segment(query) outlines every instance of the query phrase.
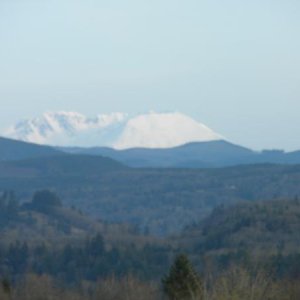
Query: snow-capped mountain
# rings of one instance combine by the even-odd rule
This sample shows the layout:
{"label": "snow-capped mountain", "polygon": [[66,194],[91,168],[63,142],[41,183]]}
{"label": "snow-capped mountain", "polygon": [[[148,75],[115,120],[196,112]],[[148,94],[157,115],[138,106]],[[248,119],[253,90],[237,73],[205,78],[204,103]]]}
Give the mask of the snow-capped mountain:
{"label": "snow-capped mountain", "polygon": [[105,146],[111,147],[117,149],[123,149],[139,147],[142,148],[169,148],[185,144],[191,142],[197,142],[219,140],[223,138],[206,126],[179,112],[165,113],[158,113],[152,112],[131,117],[125,113],[100,114],[93,118],[88,117],[82,114],[74,112],[48,112],[37,118],[24,120],[9,128],[4,132],[4,136],[29,142],[59,146],[78,146],[82,147]]}
{"label": "snow-capped mountain", "polygon": [[114,148],[123,149],[136,147],[149,148],[171,148],[191,142],[216,140],[221,139],[221,136],[212,131],[211,129],[204,125],[183,114],[177,112],[171,113],[156,113],[152,112],[147,114],[139,115],[128,120],[123,129],[122,133],[114,143]]}
{"label": "snow-capped mountain", "polygon": [[[100,144],[109,144],[113,141],[115,137],[113,133],[117,129],[127,120],[128,116],[122,113],[101,114],[93,118],[90,118],[82,114],[75,112],[65,112],[49,112],[45,113],[40,117],[24,120],[9,128],[4,132],[4,136],[24,141],[29,142],[59,146],[96,146]],[[108,134],[107,130],[111,131]]]}

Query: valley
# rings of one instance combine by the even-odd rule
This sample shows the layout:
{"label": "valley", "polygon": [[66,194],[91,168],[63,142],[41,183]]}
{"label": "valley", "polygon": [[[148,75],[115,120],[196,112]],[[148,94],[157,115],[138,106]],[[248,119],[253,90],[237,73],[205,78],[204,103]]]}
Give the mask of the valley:
{"label": "valley", "polygon": [[[235,272],[234,266],[240,268],[241,276],[250,276],[254,265],[267,272],[273,272],[273,278],[281,284],[287,279],[292,285],[299,275],[299,225],[300,165],[289,163],[257,163],[264,153],[259,154],[247,149],[222,141],[190,144],[170,149],[136,149],[119,151],[108,149],[102,149],[62,148],[58,149],[1,138],[0,185],[1,194],[0,201],[0,273],[18,282],[18,278],[27,278],[30,273],[37,274],[29,280],[43,280],[40,276],[45,276],[56,284],[59,280],[68,292],[73,285],[79,287],[82,280],[89,282],[91,291],[96,292],[98,279],[103,284],[116,274],[115,289],[129,288],[127,280],[131,280],[141,288],[141,293],[151,289],[156,300],[161,298],[160,280],[180,253],[186,253],[204,281],[213,280],[213,286],[228,272]],[[179,167],[182,157],[194,158],[206,162],[206,166],[195,163],[189,168],[185,162]],[[147,158],[148,168],[141,165],[130,166],[128,158],[141,163],[142,157]],[[274,153],[287,159],[295,154]],[[75,294],[86,293],[86,288],[82,287]],[[160,168],[154,166],[158,161],[165,162]],[[217,161],[222,167],[210,164]],[[51,286],[49,295],[56,290]],[[215,288],[208,293],[216,293]],[[116,153],[124,157],[115,157]],[[169,166],[177,162],[176,167]],[[211,274],[209,278],[203,274]],[[250,163],[254,156],[254,163]],[[281,285],[282,292],[285,286]]]}

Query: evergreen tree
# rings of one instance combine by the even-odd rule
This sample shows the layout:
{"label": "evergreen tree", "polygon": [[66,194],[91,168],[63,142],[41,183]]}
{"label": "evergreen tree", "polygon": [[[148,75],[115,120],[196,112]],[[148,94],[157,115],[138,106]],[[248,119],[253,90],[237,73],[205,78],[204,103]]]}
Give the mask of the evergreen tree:
{"label": "evergreen tree", "polygon": [[2,289],[4,293],[10,297],[11,295],[11,285],[10,281],[6,279],[2,279],[1,284]]}
{"label": "evergreen tree", "polygon": [[38,191],[34,194],[32,202],[33,209],[34,208],[39,211],[46,211],[46,212],[51,208],[56,207],[60,207],[62,206],[62,202],[60,198],[54,193],[48,190],[41,190],[43,191]]}
{"label": "evergreen tree", "polygon": [[203,299],[203,288],[201,279],[198,273],[194,269],[186,255],[180,254],[182,255],[177,256],[170,270],[168,275],[163,279],[163,287],[164,291],[170,300],[199,300]]}

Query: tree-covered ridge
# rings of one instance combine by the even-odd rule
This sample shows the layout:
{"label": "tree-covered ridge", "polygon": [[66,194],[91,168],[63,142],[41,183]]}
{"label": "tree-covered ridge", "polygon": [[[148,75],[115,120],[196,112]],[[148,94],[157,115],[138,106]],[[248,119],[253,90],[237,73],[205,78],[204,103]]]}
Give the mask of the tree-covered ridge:
{"label": "tree-covered ridge", "polygon": [[[127,290],[132,299],[139,299],[144,292],[151,300],[163,299],[163,290],[172,300],[182,294],[189,300],[202,299],[214,300],[249,299],[296,300],[299,292],[296,287],[300,276],[300,253],[299,249],[300,203],[298,199],[240,203],[229,207],[219,206],[207,217],[199,223],[187,227],[180,236],[157,240],[150,236],[141,236],[134,228],[123,225],[110,225],[95,221],[76,210],[63,207],[61,199],[50,190],[42,190],[35,193],[30,201],[21,205],[12,192],[6,192],[0,197],[1,213],[0,274],[4,281],[2,292],[7,293],[7,278],[12,286],[12,296],[19,300],[18,292],[24,289],[29,284],[28,290],[42,281],[47,288],[47,292],[54,299],[63,293],[65,298],[71,293],[79,299],[99,299],[123,299],[121,290]],[[187,253],[192,263],[184,256],[179,253]],[[114,292],[122,298],[113,298]],[[38,296],[31,292],[33,299]],[[163,278],[164,289],[160,282]],[[175,262],[170,265],[175,256]]]}
{"label": "tree-covered ridge", "polygon": [[51,246],[63,246],[68,243],[77,242],[81,243],[83,239],[90,238],[99,233],[108,241],[109,248],[114,245],[121,244],[125,245],[135,241],[142,245],[146,244],[150,239],[153,243],[155,239],[138,235],[136,228],[129,224],[109,224],[92,218],[75,208],[70,208],[63,206],[61,198],[56,194],[48,190],[41,190],[36,192],[28,202],[20,203],[13,192],[9,191],[3,193],[0,197],[0,232],[1,236],[0,245],[5,246],[12,242],[18,241],[20,243],[26,242],[28,244],[45,244]]}
{"label": "tree-covered ridge", "polygon": [[0,161],[11,161],[25,159],[43,157],[54,155],[61,155],[64,154],[60,151],[51,147],[38,145],[36,144],[28,143],[16,140],[0,137]]}
{"label": "tree-covered ridge", "polygon": [[233,206],[227,207],[222,206],[214,209],[210,216],[205,219],[198,224],[189,226],[183,231],[181,243],[191,246],[195,250],[202,252],[226,253],[238,249],[246,249],[256,254],[275,254],[279,251],[283,254],[290,254],[300,249],[300,200],[296,198],[292,200],[278,200],[259,202],[244,202]]}
{"label": "tree-covered ridge", "polygon": [[297,197],[291,200],[278,200],[259,202],[245,202],[229,207],[219,207],[214,210],[211,215],[199,223],[187,227],[177,240],[178,244],[177,247],[190,253],[194,259],[194,261],[200,268],[204,268],[204,264],[209,262],[217,272],[232,265],[241,264],[249,268],[258,265],[277,276],[291,276],[294,278],[300,278],[300,241],[299,237],[300,227],[300,201]]}
{"label": "tree-covered ridge", "polygon": [[168,247],[156,239],[139,235],[133,227],[125,224],[106,224],[92,219],[76,210],[63,207],[60,198],[55,194],[47,190],[35,192],[31,202],[20,205],[12,192],[6,192],[0,198],[0,206],[1,210],[0,219],[1,226],[0,231],[1,236],[0,245],[0,275],[15,279],[22,277],[27,273],[46,274],[59,279],[66,283],[73,283],[88,280],[94,281],[101,277],[111,276],[115,274],[119,276],[130,273],[135,274],[143,278],[153,278],[167,266],[170,254]]}
{"label": "tree-covered ridge", "polygon": [[82,155],[71,155],[62,154],[58,155],[55,155],[44,157],[7,162],[2,162],[0,165],[0,173],[4,179],[7,171],[9,175],[8,177],[20,177],[19,172],[22,171],[24,178],[29,177],[49,177],[53,176],[58,177],[85,177],[83,176],[91,177],[98,176],[106,172],[123,170],[128,168],[123,165],[109,158],[100,156]]}
{"label": "tree-covered ridge", "polygon": [[[86,157],[90,163],[90,167],[81,168],[81,163],[70,165],[67,170],[63,168],[65,158],[61,157],[57,163],[58,158],[53,158],[6,164],[4,169],[0,163],[0,189],[13,189],[22,201],[27,201],[36,190],[50,188],[62,197],[65,206],[74,206],[98,219],[104,220],[108,222],[124,222],[136,225],[142,230],[159,235],[164,235],[178,232],[184,227],[192,222],[196,222],[206,217],[214,208],[223,204],[227,206],[244,200],[255,201],[263,199],[292,198],[300,194],[300,166],[268,165],[241,166],[232,168],[192,170],[186,169],[133,169],[121,167],[110,169],[101,168],[103,161],[100,156],[98,166],[92,157]],[[81,160],[81,156],[72,159]]]}
{"label": "tree-covered ridge", "polygon": [[281,150],[267,150],[260,152],[236,145],[224,140],[215,140],[217,141],[199,142],[193,142],[178,146],[179,147],[161,149],[157,148],[152,149],[146,148],[134,148],[122,150],[117,150],[105,147],[83,148],[62,148],[61,150],[70,153],[90,154],[95,155],[101,155],[109,157],[121,162],[131,167],[170,168],[218,168],[228,166],[233,166],[249,164],[264,164],[268,163],[295,164],[300,164],[300,151],[290,152],[285,152]]}

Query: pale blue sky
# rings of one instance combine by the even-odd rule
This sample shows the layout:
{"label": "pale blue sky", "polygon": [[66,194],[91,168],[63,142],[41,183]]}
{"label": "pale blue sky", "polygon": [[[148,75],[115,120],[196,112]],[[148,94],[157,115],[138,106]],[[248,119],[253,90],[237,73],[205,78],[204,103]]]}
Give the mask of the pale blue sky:
{"label": "pale blue sky", "polygon": [[90,115],[121,110],[133,114],[150,110],[163,111],[181,111],[204,123],[234,142],[257,149],[270,148],[300,149],[300,0],[185,0],[115,0],[0,0],[0,121],[0,130],[21,118],[36,116],[45,111],[66,110],[78,111]]}

